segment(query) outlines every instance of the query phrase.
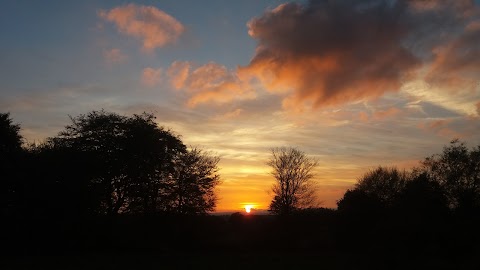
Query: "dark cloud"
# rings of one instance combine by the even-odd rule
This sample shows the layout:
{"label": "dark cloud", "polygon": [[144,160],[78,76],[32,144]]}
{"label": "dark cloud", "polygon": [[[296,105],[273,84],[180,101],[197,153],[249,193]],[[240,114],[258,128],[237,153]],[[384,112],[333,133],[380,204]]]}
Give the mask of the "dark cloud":
{"label": "dark cloud", "polygon": [[249,34],[258,41],[257,50],[249,65],[238,70],[241,76],[258,79],[268,91],[285,94],[284,106],[296,108],[305,105],[316,107],[378,97],[389,91],[396,91],[406,81],[417,75],[420,68],[426,67],[430,70],[426,78],[431,83],[442,83],[459,81],[480,71],[478,48],[478,30],[475,25],[476,7],[472,1],[383,1],[377,0],[363,1],[340,0],[336,1],[312,1],[305,5],[294,3],[283,4],[272,10],[266,11],[262,16],[252,19],[248,24]]}

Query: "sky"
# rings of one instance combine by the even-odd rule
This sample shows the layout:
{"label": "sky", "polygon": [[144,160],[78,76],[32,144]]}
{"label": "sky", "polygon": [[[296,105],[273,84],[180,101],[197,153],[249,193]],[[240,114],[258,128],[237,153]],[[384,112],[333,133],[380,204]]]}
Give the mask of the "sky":
{"label": "sky", "polygon": [[231,1],[191,1],[173,0],[151,1],[8,1],[2,1],[0,12],[0,111],[9,113],[22,128],[21,133],[29,143],[41,142],[61,131],[70,122],[69,117],[101,109],[125,115],[146,112],[155,113],[159,125],[172,130],[188,145],[205,149],[221,157],[220,172],[222,183],[216,188],[219,199],[216,211],[235,211],[247,204],[266,210],[272,197],[270,190],[274,180],[266,163],[272,148],[284,146],[296,147],[319,161],[314,177],[323,207],[332,207],[363,173],[378,166],[396,166],[405,170],[419,165],[419,161],[442,150],[452,139],[459,138],[472,147],[480,144],[480,6],[478,1],[454,0],[397,1],[393,0],[267,1],[253,0]]}

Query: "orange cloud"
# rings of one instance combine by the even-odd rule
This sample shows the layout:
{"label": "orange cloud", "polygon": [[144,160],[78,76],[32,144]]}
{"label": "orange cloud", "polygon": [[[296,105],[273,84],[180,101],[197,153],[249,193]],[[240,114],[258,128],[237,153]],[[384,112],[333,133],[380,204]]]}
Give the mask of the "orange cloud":
{"label": "orange cloud", "polygon": [[240,80],[236,73],[228,70],[225,66],[212,62],[206,64],[195,68],[190,62],[181,62],[177,61],[172,63],[167,73],[169,76],[173,87],[179,90],[182,90],[189,95],[188,106],[194,107],[199,104],[211,102],[218,103],[226,103],[234,100],[251,99],[256,97],[255,91],[247,84]]}
{"label": "orange cloud", "polygon": [[368,122],[369,118],[368,114],[366,112],[362,111],[361,111],[358,116],[359,120],[362,122]]}
{"label": "orange cloud", "polygon": [[474,6],[473,0],[413,0],[409,0],[408,3],[413,10],[417,12],[426,12],[437,11],[441,9],[447,8],[451,10],[454,10],[457,16],[468,16],[472,14],[472,9]]}
{"label": "orange cloud", "polygon": [[471,22],[466,26],[466,30],[469,31],[476,31],[480,30],[480,20],[476,20]]}
{"label": "orange cloud", "polygon": [[105,61],[109,64],[117,64],[125,61],[128,57],[119,49],[114,48],[114,49],[104,51],[103,54]]}
{"label": "orange cloud", "polygon": [[390,118],[398,115],[402,112],[400,109],[393,107],[386,110],[376,111],[374,112],[373,117],[376,119],[381,119]]}
{"label": "orange cloud", "polygon": [[477,111],[477,115],[480,116],[480,102],[477,102],[476,105]]}
{"label": "orange cloud", "polygon": [[101,11],[98,13],[100,17],[115,24],[121,33],[141,39],[143,42],[143,47],[148,50],[151,50],[156,48],[165,46],[167,44],[175,42],[184,31],[184,26],[174,18],[163,11],[151,6],[144,6],[132,4],[126,5],[114,8],[108,11]]}
{"label": "orange cloud", "polygon": [[440,119],[441,120],[436,120],[430,121],[426,123],[421,123],[417,126],[420,128],[427,131],[431,130],[435,130],[438,131],[438,130],[446,128],[446,126],[452,121],[448,120]]}
{"label": "orange cloud", "polygon": [[[249,34],[259,42],[255,55],[248,66],[240,68],[240,74],[245,77],[258,79],[267,90],[276,93],[286,94],[283,104],[287,109],[305,105],[315,108],[359,100],[378,97],[389,91],[397,91],[401,85],[419,65],[419,60],[401,44],[406,32],[405,25],[395,19],[398,7],[380,9],[379,5],[364,6],[350,5],[338,0],[338,2],[312,2],[307,6],[295,3],[282,4],[273,10],[268,11],[260,17],[252,19],[248,24]],[[383,12],[380,17],[377,12]]]}
{"label": "orange cloud", "polygon": [[243,109],[236,109],[236,110],[228,112],[222,115],[218,116],[213,119],[217,120],[221,120],[219,121],[225,120],[229,120],[235,118],[237,118],[243,111]]}
{"label": "orange cloud", "polygon": [[427,82],[435,85],[452,88],[456,91],[465,89],[473,91],[479,82],[480,66],[480,27],[476,27],[475,24],[468,24],[463,32],[449,43],[442,46],[436,47],[433,51],[435,58],[426,77]]}
{"label": "orange cloud", "polygon": [[157,86],[160,82],[162,77],[163,70],[160,68],[156,69],[148,67],[143,69],[141,80],[142,84],[146,86],[151,87]]}
{"label": "orange cloud", "polygon": [[179,89],[183,88],[186,81],[189,75],[190,69],[190,63],[186,61],[174,61],[170,66],[167,72],[168,76],[170,77],[171,81],[172,84],[175,89]]}

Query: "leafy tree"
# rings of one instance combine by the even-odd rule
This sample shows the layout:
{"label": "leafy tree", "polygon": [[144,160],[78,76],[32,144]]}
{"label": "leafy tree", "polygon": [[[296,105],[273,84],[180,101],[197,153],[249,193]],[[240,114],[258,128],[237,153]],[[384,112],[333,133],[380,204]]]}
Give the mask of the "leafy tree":
{"label": "leafy tree", "polygon": [[444,191],[447,198],[449,206],[454,209],[463,209],[480,208],[480,145],[470,150],[466,147],[465,143],[457,139],[452,141],[449,146],[445,146],[442,153],[430,156],[423,161],[421,170],[432,180],[437,182]]}
{"label": "leafy tree", "polygon": [[166,200],[165,191],[168,179],[173,171],[173,161],[178,155],[185,152],[186,148],[178,137],[156,125],[154,116],[150,114],[135,115],[131,118],[112,113],[108,113],[102,110],[72,118],[72,124],[67,126],[56,138],[51,138],[50,142],[55,149],[67,148],[74,152],[83,159],[74,161],[83,164],[82,171],[83,176],[88,179],[88,188],[91,192],[94,202],[90,205],[96,205],[97,212],[109,214],[115,214],[121,212],[145,212],[156,211],[156,206]]}
{"label": "leafy tree", "polygon": [[414,215],[416,219],[423,218],[429,218],[435,216],[440,216],[446,213],[448,208],[447,199],[443,191],[438,182],[432,181],[426,173],[417,171],[410,181],[407,182],[403,190],[399,196],[395,204],[396,208],[412,218]]}
{"label": "leafy tree", "polygon": [[288,214],[297,209],[311,207],[315,205],[316,199],[315,189],[312,180],[314,176],[313,171],[318,164],[316,160],[307,156],[305,153],[295,148],[289,148],[284,147],[272,149],[272,154],[270,159],[267,163],[272,169],[271,173],[274,177],[276,181],[272,188],[274,197],[270,205],[270,210],[278,214]]}
{"label": "leafy tree", "polygon": [[170,184],[168,188],[170,193],[170,202],[169,207],[171,211],[182,214],[199,214],[213,211],[217,200],[214,191],[215,186],[219,184],[218,166],[219,158],[201,150],[194,148],[182,154],[175,160],[174,171]]}
{"label": "leafy tree", "polygon": [[381,166],[377,168],[366,173],[359,179],[354,188],[354,189],[362,192],[372,197],[374,197],[387,206],[391,206],[395,201],[403,190],[410,176],[406,171],[400,171],[394,167],[381,167]]}
{"label": "leafy tree", "polygon": [[351,190],[347,190],[343,197],[339,200],[337,202],[338,211],[343,214],[346,214],[351,216],[360,217],[364,219],[370,217],[379,213],[384,210],[384,206],[377,196],[369,194],[364,191],[357,189],[353,189]]}
{"label": "leafy tree", "polygon": [[159,128],[154,121],[155,117],[150,114],[145,114],[141,115],[135,115],[127,120],[128,128],[126,129],[124,159],[130,160],[126,173],[131,179],[128,190],[127,189],[129,200],[128,202],[130,210],[146,212],[154,212],[165,208],[162,206],[169,204],[170,197],[168,192],[171,184],[171,175],[175,173],[175,168],[178,158],[186,153],[186,148],[179,138],[170,131]]}

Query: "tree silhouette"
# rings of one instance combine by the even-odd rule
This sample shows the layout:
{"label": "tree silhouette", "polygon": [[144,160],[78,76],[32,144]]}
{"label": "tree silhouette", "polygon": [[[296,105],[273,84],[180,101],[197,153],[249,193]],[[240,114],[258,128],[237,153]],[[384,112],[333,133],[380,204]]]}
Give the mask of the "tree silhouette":
{"label": "tree silhouette", "polygon": [[9,113],[0,113],[0,152],[3,158],[4,157],[11,154],[18,153],[21,149],[23,139],[19,132],[20,130],[20,125],[16,124],[14,125]]}
{"label": "tree silhouette", "polygon": [[404,171],[400,171],[394,167],[381,167],[381,166],[377,168],[366,173],[358,179],[358,181],[355,185],[354,190],[357,190],[363,192],[368,195],[376,198],[381,202],[387,206],[391,206],[395,201],[399,195],[403,190],[409,178],[409,174]]}
{"label": "tree silhouette", "polygon": [[431,180],[425,172],[414,171],[414,175],[411,180],[407,182],[403,190],[399,195],[395,204],[396,210],[401,211],[405,215],[413,216],[418,219],[443,215],[443,214],[447,213],[448,207],[447,199],[439,183]]}
{"label": "tree silhouette", "polygon": [[343,197],[339,200],[337,202],[338,211],[343,214],[349,215],[353,217],[361,217],[362,219],[369,218],[373,216],[378,214],[384,210],[384,205],[376,195],[369,194],[364,191],[357,189],[347,190]]}
{"label": "tree silhouette", "polygon": [[316,199],[315,189],[311,180],[314,176],[313,172],[314,168],[318,165],[317,161],[309,157],[303,152],[294,148],[281,147],[272,149],[272,154],[270,159],[267,163],[272,169],[272,174],[276,181],[272,188],[274,197],[270,205],[270,210],[278,214],[288,214],[297,209],[311,207],[315,205]]}
{"label": "tree silhouette", "polygon": [[480,145],[470,150],[466,147],[465,143],[457,139],[452,141],[449,146],[445,146],[442,153],[430,156],[423,161],[421,170],[427,174],[430,179],[437,182],[444,191],[450,207],[454,209],[463,209],[480,208]]}
{"label": "tree silhouette", "polygon": [[213,211],[217,200],[214,191],[215,186],[219,184],[219,178],[217,165],[220,159],[216,156],[214,156],[209,153],[194,148],[182,154],[175,161],[174,172],[172,176],[171,183],[168,188],[170,193],[169,210],[181,214],[195,214]]}
{"label": "tree silhouette", "polygon": [[121,212],[147,212],[156,211],[157,205],[164,204],[167,199],[165,192],[166,186],[173,170],[174,160],[178,155],[185,152],[186,148],[178,137],[156,125],[154,116],[150,114],[135,115],[131,118],[112,113],[108,113],[104,111],[94,111],[89,114],[71,118],[72,124],[67,126],[64,131],[60,132],[58,137],[49,139],[54,149],[66,148],[76,153],[84,159],[80,162],[85,166],[82,173],[88,180],[88,185],[92,195],[92,199],[96,200],[97,212],[104,213],[111,215]]}
{"label": "tree silhouette", "polygon": [[18,204],[21,173],[21,167],[23,152],[22,145],[23,139],[19,132],[21,127],[17,124],[14,124],[9,113],[0,113],[0,209],[4,213],[13,211],[13,209]]}
{"label": "tree silhouette", "polygon": [[[57,137],[50,138],[43,144],[31,150],[34,160],[31,164],[36,164],[32,170],[41,176],[41,180],[30,184],[50,196],[38,198],[33,191],[29,196],[30,200],[41,202],[49,208],[64,212],[69,210],[58,208],[55,204],[71,206],[72,211],[112,215],[120,213],[150,213],[164,211],[185,214],[205,213],[213,210],[216,203],[214,189],[219,182],[218,167],[219,158],[197,149],[188,150],[179,137],[157,125],[154,116],[146,113],[129,117],[107,112],[101,110],[71,118],[72,124],[68,125]],[[70,200],[63,196],[68,194]]]}

